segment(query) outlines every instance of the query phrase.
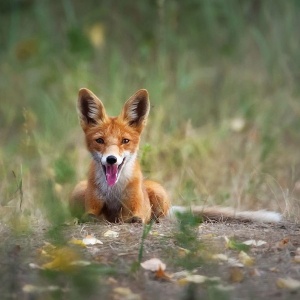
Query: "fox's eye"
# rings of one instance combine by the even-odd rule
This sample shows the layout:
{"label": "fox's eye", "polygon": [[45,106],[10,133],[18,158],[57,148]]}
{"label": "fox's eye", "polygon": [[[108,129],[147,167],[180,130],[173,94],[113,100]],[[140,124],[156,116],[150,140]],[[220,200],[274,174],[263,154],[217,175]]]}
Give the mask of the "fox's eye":
{"label": "fox's eye", "polygon": [[95,141],[100,144],[104,144],[104,140],[101,138],[97,138]]}
{"label": "fox's eye", "polygon": [[122,144],[126,144],[129,143],[130,140],[125,138],[122,139]]}

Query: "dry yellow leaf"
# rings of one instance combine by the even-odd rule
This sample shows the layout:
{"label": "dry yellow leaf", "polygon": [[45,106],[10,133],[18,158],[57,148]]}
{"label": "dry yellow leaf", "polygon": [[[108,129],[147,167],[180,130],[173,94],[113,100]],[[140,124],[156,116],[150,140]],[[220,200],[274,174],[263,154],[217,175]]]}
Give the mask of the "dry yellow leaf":
{"label": "dry yellow leaf", "polygon": [[226,261],[228,260],[228,256],[224,254],[220,253],[221,254],[216,254],[212,255],[212,259],[215,260],[222,261]]}
{"label": "dry yellow leaf", "polygon": [[293,279],[289,277],[287,278],[279,278],[276,282],[277,287],[280,288],[285,289],[296,290],[300,289],[300,281]]}
{"label": "dry yellow leaf", "polygon": [[243,251],[240,251],[239,255],[239,259],[242,264],[249,267],[254,265],[255,261],[253,257],[252,259],[248,254]]}
{"label": "dry yellow leaf", "polygon": [[70,265],[74,266],[83,267],[91,265],[91,262],[83,260],[76,260],[70,263],[72,264]]}
{"label": "dry yellow leaf", "polygon": [[75,261],[78,261],[79,256],[78,255],[74,250],[68,247],[62,247],[64,248],[55,249],[52,254],[53,260],[50,262],[43,265],[42,264],[42,268],[47,269],[55,270],[68,271],[72,270],[75,267],[71,264]]}
{"label": "dry yellow leaf", "polygon": [[155,230],[152,230],[148,233],[153,236],[158,236],[159,234],[159,232]]}
{"label": "dry yellow leaf", "polygon": [[206,281],[207,281],[208,277],[201,275],[196,274],[194,275],[189,275],[185,277],[180,279],[177,281],[180,285],[184,285],[190,283],[202,284],[203,283]]}
{"label": "dry yellow leaf", "polygon": [[60,290],[60,287],[56,286],[52,286],[52,285],[45,287],[38,286],[34,285],[27,284],[25,285],[24,285],[22,289],[24,293],[37,293],[48,292],[52,292]]}
{"label": "dry yellow leaf", "polygon": [[295,257],[294,255],[294,262],[299,263],[300,263],[300,255],[296,255]]}
{"label": "dry yellow leaf", "polygon": [[82,240],[73,238],[72,239],[68,241],[68,243],[81,246],[86,247],[86,246],[85,242],[84,244]]}
{"label": "dry yellow leaf", "polygon": [[231,282],[239,282],[243,281],[244,277],[244,274],[242,269],[238,267],[231,267],[230,270],[229,274],[229,278]]}
{"label": "dry yellow leaf", "polygon": [[178,248],[178,255],[181,257],[183,257],[190,253],[190,250],[180,247],[176,247]]}
{"label": "dry yellow leaf", "polygon": [[110,237],[115,238],[119,237],[119,233],[115,231],[109,230],[108,230],[102,235],[105,237]]}
{"label": "dry yellow leaf", "polygon": [[133,293],[129,288],[123,287],[118,287],[113,290],[116,295],[121,297],[116,299],[129,300],[140,300],[142,299],[140,295]]}
{"label": "dry yellow leaf", "polygon": [[132,292],[129,288],[123,287],[118,287],[113,290],[113,291],[118,294],[121,295],[125,296],[128,295],[132,294]]}
{"label": "dry yellow leaf", "polygon": [[48,257],[52,255],[53,251],[57,250],[56,249],[56,246],[55,246],[50,243],[46,242],[44,242],[44,246],[43,246],[36,251],[42,256]]}

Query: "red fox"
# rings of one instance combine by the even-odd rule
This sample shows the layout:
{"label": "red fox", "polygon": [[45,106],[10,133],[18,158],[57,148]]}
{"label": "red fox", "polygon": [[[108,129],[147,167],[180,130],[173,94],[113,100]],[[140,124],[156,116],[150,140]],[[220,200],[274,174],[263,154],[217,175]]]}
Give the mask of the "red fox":
{"label": "red fox", "polygon": [[196,207],[188,208],[172,206],[166,191],[159,183],[144,179],[141,170],[137,157],[141,134],[146,124],[150,108],[148,92],[144,89],[139,90],[126,101],[121,112],[118,117],[108,117],[103,104],[93,93],[85,88],[79,89],[78,108],[81,126],[84,132],[87,148],[93,157],[89,171],[88,180],[78,183],[73,192],[69,202],[72,215],[79,217],[97,219],[104,218],[110,222],[138,222],[147,223],[152,219],[157,220],[161,217],[172,216],[177,212],[191,211],[201,216],[205,219],[236,219],[252,221],[277,222],[281,220],[281,215],[275,212],[261,211],[236,212],[232,209],[219,207]]}

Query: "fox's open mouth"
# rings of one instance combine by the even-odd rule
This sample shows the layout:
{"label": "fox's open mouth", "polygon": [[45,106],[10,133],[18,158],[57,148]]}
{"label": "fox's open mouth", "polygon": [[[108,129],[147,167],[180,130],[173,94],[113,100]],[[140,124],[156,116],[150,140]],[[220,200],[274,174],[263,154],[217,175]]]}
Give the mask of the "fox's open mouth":
{"label": "fox's open mouth", "polygon": [[115,185],[118,179],[120,173],[123,167],[125,161],[125,157],[120,165],[115,164],[111,165],[110,164],[106,165],[103,165],[102,163],[103,170],[106,177],[106,180],[109,186],[111,186]]}

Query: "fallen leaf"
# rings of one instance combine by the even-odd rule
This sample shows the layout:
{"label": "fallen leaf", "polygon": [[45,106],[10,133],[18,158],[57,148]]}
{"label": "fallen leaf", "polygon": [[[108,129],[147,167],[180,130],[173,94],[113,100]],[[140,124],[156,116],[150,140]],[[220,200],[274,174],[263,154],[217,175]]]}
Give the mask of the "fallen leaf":
{"label": "fallen leaf", "polygon": [[228,261],[228,256],[224,254],[214,254],[213,256],[212,254],[212,259],[215,260],[224,261]]}
{"label": "fallen leaf", "polygon": [[287,237],[285,238],[280,241],[276,243],[276,248],[281,250],[287,247],[289,243],[289,238]]}
{"label": "fallen leaf", "polygon": [[257,277],[262,275],[262,272],[256,268],[252,268],[251,270],[250,268],[249,274],[254,277]]}
{"label": "fallen leaf", "polygon": [[103,244],[103,242],[98,239],[97,239],[92,235],[88,235],[84,238],[83,238],[82,242],[86,245],[90,245]]}
{"label": "fallen leaf", "polygon": [[64,248],[55,249],[52,254],[52,261],[41,266],[43,267],[41,268],[55,270],[68,271],[75,267],[71,265],[73,262],[78,260],[78,254],[72,249],[68,247],[62,247]]}
{"label": "fallen leaf", "polygon": [[293,262],[300,263],[300,247],[298,247],[295,251],[295,255],[293,260],[295,261]]}
{"label": "fallen leaf", "polygon": [[237,267],[231,267],[229,273],[229,279],[231,282],[235,282],[235,283],[243,281],[244,277],[244,274],[241,268]]}
{"label": "fallen leaf", "polygon": [[297,263],[300,263],[300,255],[296,255],[296,257],[295,255],[293,261]]}
{"label": "fallen leaf", "polygon": [[32,269],[44,269],[42,267],[34,263],[29,263],[29,267]]}
{"label": "fallen leaf", "polygon": [[22,289],[24,293],[37,293],[48,292],[52,292],[60,290],[60,287],[56,286],[51,286],[43,287],[27,284],[25,285],[24,285]]}
{"label": "fallen leaf", "polygon": [[179,284],[184,285],[188,283],[193,283],[200,284],[204,283],[207,279],[207,277],[202,275],[194,274],[196,275],[189,275],[185,277],[178,280],[178,282]]}
{"label": "fallen leaf", "polygon": [[228,264],[232,267],[236,267],[243,268],[244,266],[243,264],[236,259],[234,258],[228,258]]}
{"label": "fallen leaf", "polygon": [[197,274],[192,274],[198,271],[196,270],[191,271],[183,270],[169,275],[173,280],[177,280],[177,283],[184,285],[188,283],[196,283],[200,284],[206,282],[208,282],[219,283],[221,279],[218,277],[209,277]]}
{"label": "fallen leaf", "polygon": [[155,272],[155,278],[159,280],[167,281],[171,281],[171,277],[167,274],[160,268]]}
{"label": "fallen leaf", "polygon": [[289,277],[287,278],[279,278],[276,282],[276,284],[278,288],[294,290],[300,289],[300,281],[293,279]]}
{"label": "fallen leaf", "polygon": [[263,245],[266,244],[267,244],[267,242],[262,240],[246,240],[248,241],[244,241],[243,244],[250,246],[254,246],[258,247]]}
{"label": "fallen leaf", "polygon": [[113,290],[113,291],[118,294],[126,296],[127,295],[132,294],[132,291],[128,288],[122,287],[118,287]]}
{"label": "fallen leaf", "polygon": [[122,297],[122,298],[119,299],[126,300],[140,300],[142,299],[140,295],[134,293],[128,288],[123,287],[113,288],[114,293]]}
{"label": "fallen leaf", "polygon": [[81,246],[86,247],[86,244],[82,241],[84,240],[78,239],[72,238],[72,239],[68,241],[68,243],[76,245],[80,245]]}
{"label": "fallen leaf", "polygon": [[110,277],[105,281],[109,284],[113,284],[114,285],[118,283],[118,281],[112,277]]}
{"label": "fallen leaf", "polygon": [[171,273],[171,278],[174,279],[179,280],[177,279],[181,279],[190,275],[191,275],[191,272],[184,270],[182,271],[176,272],[172,274]]}
{"label": "fallen leaf", "polygon": [[52,253],[56,250],[56,246],[55,246],[48,242],[44,242],[44,246],[43,246],[36,251],[42,256],[49,257],[51,257]]}
{"label": "fallen leaf", "polygon": [[177,247],[179,251],[178,250],[178,255],[181,257],[183,257],[190,253],[190,250],[180,247]]}
{"label": "fallen leaf", "polygon": [[252,259],[248,254],[243,251],[242,250],[239,254],[239,259],[242,264],[248,267],[253,266],[255,261],[253,257]]}
{"label": "fallen leaf", "polygon": [[141,264],[141,265],[144,269],[149,270],[154,272],[159,270],[160,269],[164,271],[166,268],[166,266],[160,259],[154,258],[151,259],[146,261],[142,263]]}
{"label": "fallen leaf", "polygon": [[110,237],[115,238],[119,237],[119,233],[115,231],[109,230],[108,230],[102,235],[105,237]]}
{"label": "fallen leaf", "polygon": [[82,260],[78,260],[71,262],[71,264],[69,265],[82,267],[86,266],[91,265],[91,262]]}
{"label": "fallen leaf", "polygon": [[160,231],[153,230],[149,232],[150,235],[155,236],[165,236],[165,234],[158,232]]}
{"label": "fallen leaf", "polygon": [[229,239],[229,238],[225,236],[224,239],[225,239],[226,247],[229,249],[243,251],[248,251],[250,248],[250,246],[243,243],[239,242],[234,239]]}

